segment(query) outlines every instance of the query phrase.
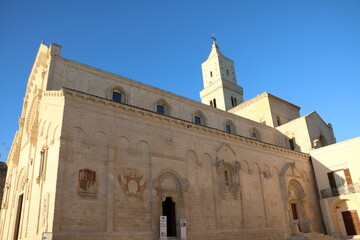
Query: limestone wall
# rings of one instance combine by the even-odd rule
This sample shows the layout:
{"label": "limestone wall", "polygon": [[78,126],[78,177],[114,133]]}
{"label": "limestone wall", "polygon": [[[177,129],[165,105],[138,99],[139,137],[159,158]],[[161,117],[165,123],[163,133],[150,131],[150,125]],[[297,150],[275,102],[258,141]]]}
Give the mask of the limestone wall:
{"label": "limestone wall", "polygon": [[291,121],[276,128],[279,132],[279,134],[277,138],[277,145],[286,147],[286,148],[290,149],[289,141],[288,140],[292,138],[294,139],[295,146],[295,150],[297,151],[308,152],[312,147],[307,126],[305,117],[302,117]]}
{"label": "limestone wall", "polygon": [[[5,194],[1,212],[0,239],[13,239],[17,232],[19,239],[41,239],[43,232],[46,232],[53,228],[53,216],[55,204],[55,195],[57,176],[57,168],[60,144],[60,138],[63,100],[60,92],[56,93],[45,93],[40,95],[32,96],[39,104],[32,110],[31,117],[36,120],[30,121],[24,120],[14,140],[7,162],[8,166],[7,181],[6,183],[8,187]],[[18,224],[19,231],[15,231]],[[27,126],[30,122],[34,125]]]}
{"label": "limestone wall", "polygon": [[[310,151],[312,158],[318,186],[319,194],[322,198],[320,202],[326,227],[328,233],[339,236],[347,236],[347,233],[342,213],[348,211],[355,211],[360,212],[360,199],[359,186],[360,178],[358,157],[360,153],[360,137],[356,138]],[[344,183],[343,186],[339,186],[338,190],[332,189],[329,182],[328,173],[333,172],[337,172],[341,176],[345,176],[343,172],[346,168],[349,172],[349,174],[352,184],[348,183],[349,179],[343,179]],[[322,190],[326,192],[322,196],[321,194]]]}
{"label": "limestone wall", "polygon": [[[249,236],[256,231],[260,235],[268,232],[272,239],[286,239],[290,232],[289,224],[292,218],[289,208],[289,199],[307,196],[299,210],[303,220],[310,218],[314,224],[312,230],[321,231],[321,222],[317,209],[317,202],[308,155],[286,150],[197,125],[116,103],[108,102],[79,93],[66,90],[65,105],[57,186],[54,232],[58,232],[58,240],[68,231],[84,231],[83,239],[91,238],[87,231],[99,231],[104,233],[107,238],[130,239],[140,239],[145,236],[155,239],[159,237],[159,217],[162,213],[162,201],[167,197],[171,197],[176,204],[176,220],[178,225],[180,218],[187,218],[188,239],[208,239],[212,236],[216,239],[231,239],[238,235]],[[85,169],[95,172],[96,179],[84,193],[79,187],[79,172]],[[288,196],[288,185],[294,181],[300,186],[299,191],[293,196]],[[75,239],[75,237],[68,234],[67,239]],[[308,229],[302,221],[303,229]]]}
{"label": "limestone wall", "polygon": [[295,119],[300,117],[299,112],[300,108],[292,104],[265,92],[241,104],[234,108],[229,111],[235,114],[257,122],[260,122],[269,126],[274,127],[279,126],[278,119],[281,125]]}

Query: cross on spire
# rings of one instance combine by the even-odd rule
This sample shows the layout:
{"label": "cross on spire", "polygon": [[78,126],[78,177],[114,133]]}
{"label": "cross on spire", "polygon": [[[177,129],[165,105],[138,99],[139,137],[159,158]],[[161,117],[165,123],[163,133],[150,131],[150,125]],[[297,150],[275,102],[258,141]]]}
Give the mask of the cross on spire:
{"label": "cross on spire", "polygon": [[215,34],[213,33],[211,38],[212,38],[214,44],[216,45],[216,41]]}

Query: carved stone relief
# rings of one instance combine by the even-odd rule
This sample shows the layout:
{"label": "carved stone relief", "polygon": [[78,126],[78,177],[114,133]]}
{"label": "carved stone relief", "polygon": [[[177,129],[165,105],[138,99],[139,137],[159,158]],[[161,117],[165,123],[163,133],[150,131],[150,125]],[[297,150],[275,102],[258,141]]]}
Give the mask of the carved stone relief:
{"label": "carved stone relief", "polygon": [[79,195],[92,197],[96,197],[97,191],[97,183],[96,172],[89,169],[81,169],[80,171],[79,169],[78,180],[78,191]]}
{"label": "carved stone relief", "polygon": [[181,177],[178,173],[171,169],[165,169],[161,171],[160,171],[155,180],[154,181],[154,187],[157,191],[158,196],[163,200],[167,197],[172,197],[175,202],[178,202],[183,197],[183,193],[187,191],[189,187],[189,183],[188,179],[184,178]]}
{"label": "carved stone relief", "polygon": [[146,184],[142,174],[138,173],[135,169],[124,169],[122,173],[118,175],[118,181],[120,185],[123,189],[126,194],[130,196],[137,196],[141,194],[144,190]]}
{"label": "carved stone relief", "polygon": [[48,192],[44,195],[43,199],[42,210],[41,218],[42,216],[42,228],[43,232],[45,232],[47,231],[48,219],[49,202],[49,200],[50,194]]}
{"label": "carved stone relief", "polygon": [[5,183],[4,191],[3,196],[2,206],[1,207],[2,209],[6,209],[8,205],[8,201],[10,193],[9,190],[10,192],[10,185],[9,183]]}
{"label": "carved stone relief", "polygon": [[232,164],[222,159],[223,160],[217,160],[216,164],[217,172],[220,178],[219,185],[219,190],[221,198],[225,199],[225,195],[226,191],[230,191],[235,200],[239,192],[240,185],[238,182],[236,177],[241,167],[240,163],[236,161],[236,162]]}

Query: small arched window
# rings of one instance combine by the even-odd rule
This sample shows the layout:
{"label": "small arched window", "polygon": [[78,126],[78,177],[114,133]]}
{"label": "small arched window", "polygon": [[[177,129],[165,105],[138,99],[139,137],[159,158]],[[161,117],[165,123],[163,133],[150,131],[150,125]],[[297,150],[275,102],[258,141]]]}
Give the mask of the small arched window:
{"label": "small arched window", "polygon": [[237,105],[237,101],[236,97],[231,97],[231,101],[232,107],[238,106]]}
{"label": "small arched window", "polygon": [[291,150],[295,150],[295,138],[292,138],[288,140],[289,142],[290,148]]}
{"label": "small arched window", "polygon": [[277,125],[278,126],[282,125],[281,124],[280,117],[276,117]]}
{"label": "small arched window", "polygon": [[170,110],[169,105],[164,99],[160,99],[162,100],[157,101],[156,106],[156,112],[159,114],[166,115],[170,115]]}
{"label": "small arched window", "polygon": [[216,108],[217,108],[216,101],[215,97],[213,100],[210,100],[210,106]]}
{"label": "small arched window", "polygon": [[224,177],[225,185],[228,186],[230,185],[229,176],[228,172],[226,169],[224,172]]}
{"label": "small arched window", "polygon": [[215,97],[213,100],[213,107],[216,108],[217,108],[216,101]]}
{"label": "small arched window", "polygon": [[235,128],[233,122],[229,120],[228,119],[225,123],[225,131],[229,133],[235,133]]}
{"label": "small arched window", "polygon": [[251,131],[250,136],[251,138],[256,140],[260,140],[260,135],[256,128],[253,128]]}
{"label": "small arched window", "polygon": [[157,113],[164,115],[165,115],[165,107],[163,105],[159,104],[157,106]]}
{"label": "small arched window", "polygon": [[113,91],[112,96],[112,100],[116,102],[122,102],[122,94],[121,93],[117,91]]}
{"label": "small arched window", "polygon": [[201,125],[205,125],[205,118],[201,111],[197,111],[194,115],[194,119],[193,120],[195,124]]}
{"label": "small arched window", "polygon": [[117,87],[111,90],[111,100],[115,102],[122,103],[126,103],[126,101],[127,97],[125,92],[122,88],[118,87]]}

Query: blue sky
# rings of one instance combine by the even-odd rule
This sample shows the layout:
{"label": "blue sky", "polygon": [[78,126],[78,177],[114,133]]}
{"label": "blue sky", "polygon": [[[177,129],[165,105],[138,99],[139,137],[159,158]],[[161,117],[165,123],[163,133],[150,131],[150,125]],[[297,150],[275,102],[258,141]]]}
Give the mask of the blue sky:
{"label": "blue sky", "polygon": [[[301,116],[316,110],[326,122],[332,123],[338,142],[360,136],[360,125],[357,121],[360,117],[360,0],[275,0],[199,1],[156,0],[150,1],[141,0],[67,1],[28,1],[0,0],[0,105],[1,109],[0,126],[0,144],[4,142],[5,148],[10,148],[18,123],[27,81],[40,41],[44,40],[47,45],[52,42],[63,46],[62,56],[89,65],[111,72],[199,101],[199,91],[203,88],[200,64],[207,58],[211,48],[211,34],[215,33],[221,50],[226,56],[234,60],[238,82],[244,89],[244,96],[246,100],[266,91],[301,107]],[[6,153],[2,153],[0,160],[4,161]]]}

